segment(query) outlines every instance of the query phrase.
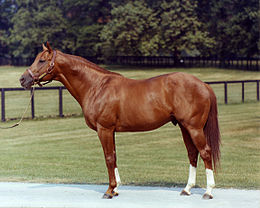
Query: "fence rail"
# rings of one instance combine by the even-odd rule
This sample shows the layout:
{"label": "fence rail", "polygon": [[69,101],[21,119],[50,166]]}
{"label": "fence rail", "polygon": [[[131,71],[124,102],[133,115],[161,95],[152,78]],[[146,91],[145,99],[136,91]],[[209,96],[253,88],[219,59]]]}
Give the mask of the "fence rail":
{"label": "fence rail", "polygon": [[225,104],[228,104],[228,84],[242,83],[241,84],[241,92],[242,96],[241,97],[241,101],[244,102],[245,100],[245,83],[251,83],[255,82],[256,84],[256,99],[258,102],[260,97],[259,94],[259,84],[260,80],[239,80],[235,81],[221,81],[205,82],[206,83],[211,85],[218,84],[223,84],[224,86],[224,100]]}
{"label": "fence rail", "polygon": [[215,57],[184,57],[180,59],[176,59],[175,57],[165,56],[152,56],[148,57],[144,56],[116,56],[114,57],[108,57],[108,64],[131,65],[151,66],[176,67],[174,66],[181,67],[206,67],[227,68],[238,69],[256,71],[260,71],[260,58],[231,58],[219,59]]}
{"label": "fence rail", "polygon": [[[260,80],[240,80],[236,81],[222,81],[204,82],[210,85],[222,85],[225,87],[223,88],[224,94],[224,103],[228,105],[228,85],[235,84],[241,84],[241,101],[244,102],[245,100],[245,83],[256,83],[256,100],[258,101],[260,100],[259,89],[259,84]],[[64,117],[63,110],[63,90],[67,90],[64,86],[60,86],[58,87],[42,87],[44,88],[37,87],[36,86],[35,91],[40,90],[58,90],[59,107],[59,117]],[[5,106],[5,92],[12,91],[25,91],[25,89],[21,88],[0,88],[1,94],[1,121],[4,122],[6,121]],[[34,97],[33,95],[31,102],[31,118],[35,118],[35,102]]]}
{"label": "fence rail", "polygon": [[[67,90],[66,89],[64,86],[60,86],[58,87],[42,87],[44,88],[37,87],[36,86],[35,91],[40,90],[58,90],[59,92],[59,117],[63,117],[63,90]],[[0,88],[1,92],[1,120],[2,122],[6,121],[5,112],[5,92],[12,91],[25,91],[25,89],[23,88]],[[31,117],[34,118],[35,118],[35,105],[34,96],[33,94],[31,101]],[[31,92],[32,94],[32,89]]]}

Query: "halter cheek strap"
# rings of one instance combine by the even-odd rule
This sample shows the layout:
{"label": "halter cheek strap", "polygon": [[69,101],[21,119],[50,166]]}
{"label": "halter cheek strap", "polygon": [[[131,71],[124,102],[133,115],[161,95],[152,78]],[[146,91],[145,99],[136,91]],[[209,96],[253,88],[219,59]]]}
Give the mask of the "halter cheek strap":
{"label": "halter cheek strap", "polygon": [[55,63],[54,63],[56,56],[57,53],[55,49],[53,52],[53,55],[49,66],[45,72],[38,76],[34,75],[32,71],[29,69],[27,69],[27,70],[32,78],[33,78],[34,82],[35,83],[39,85],[41,88],[44,85],[49,83],[53,81],[51,80],[50,80],[42,84],[39,82],[41,82],[41,78],[42,80],[46,75],[51,74],[54,68]]}

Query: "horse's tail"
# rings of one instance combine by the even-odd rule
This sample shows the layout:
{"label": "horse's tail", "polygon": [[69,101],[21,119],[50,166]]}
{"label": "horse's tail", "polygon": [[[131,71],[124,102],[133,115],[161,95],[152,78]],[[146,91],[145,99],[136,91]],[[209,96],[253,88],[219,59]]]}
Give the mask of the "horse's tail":
{"label": "horse's tail", "polygon": [[220,134],[218,121],[218,117],[217,100],[213,90],[210,88],[212,87],[208,87],[210,92],[210,99],[211,103],[210,110],[208,115],[208,119],[204,127],[204,133],[206,137],[207,141],[207,143],[210,147],[211,149],[214,166],[215,171],[220,165],[220,149],[221,139]]}

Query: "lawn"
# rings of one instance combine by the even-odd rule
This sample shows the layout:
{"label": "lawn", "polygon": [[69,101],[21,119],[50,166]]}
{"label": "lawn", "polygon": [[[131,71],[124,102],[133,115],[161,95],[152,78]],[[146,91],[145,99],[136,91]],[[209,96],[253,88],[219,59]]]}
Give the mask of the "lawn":
{"label": "lawn", "polygon": [[[95,183],[102,184],[108,182],[102,148],[95,132],[86,127],[82,117],[71,117],[62,119],[56,118],[50,119],[26,120],[17,129],[2,130],[0,144],[0,181],[21,181],[63,183]],[[187,179],[189,165],[186,150],[179,129],[171,124],[167,124],[159,129],[151,132],[127,133],[117,133],[116,138],[119,170],[123,184],[173,186],[183,186]],[[219,105],[220,114],[219,118],[222,137],[222,165],[216,177],[217,187],[249,188],[260,189],[260,164],[259,125],[260,113],[255,110],[260,108],[259,103],[249,103],[238,105]],[[205,187],[205,170],[201,159],[199,163],[197,182],[199,186]]]}
{"label": "lawn", "polygon": [[[96,183],[101,184],[108,183],[108,179],[105,164],[102,148],[95,132],[86,127],[83,116],[75,117],[26,120],[16,129],[1,130],[0,149],[0,181],[20,181],[66,183]],[[116,139],[119,171],[123,184],[146,185],[175,186],[184,186],[187,180],[189,164],[186,151],[179,128],[169,123],[157,130],[150,132],[126,133],[116,133]],[[232,104],[219,104],[219,119],[222,138],[222,151],[221,168],[216,176],[217,187],[225,187],[256,189],[260,189],[260,133],[259,129],[260,115],[260,102],[253,101],[242,104],[237,101]],[[259,73],[216,69],[181,69],[193,74],[205,81],[252,79],[259,79]],[[130,68],[113,66],[112,68],[128,77],[141,79],[172,71],[176,71],[180,69],[138,69],[134,71]],[[0,87],[18,87],[17,80],[25,68],[0,67]],[[19,111],[26,108],[19,98],[21,93],[12,97],[7,105],[12,111]],[[197,186],[205,187],[206,182],[203,162],[200,159],[197,180]],[[57,105],[51,102],[56,99],[53,94],[41,96],[37,93],[37,100],[46,101],[43,105],[53,106]],[[39,109],[43,115],[47,112],[39,105]],[[1,123],[1,126],[14,123],[10,120],[7,124]],[[80,114],[80,110],[75,102],[76,107]],[[29,99],[25,98],[24,103]]]}

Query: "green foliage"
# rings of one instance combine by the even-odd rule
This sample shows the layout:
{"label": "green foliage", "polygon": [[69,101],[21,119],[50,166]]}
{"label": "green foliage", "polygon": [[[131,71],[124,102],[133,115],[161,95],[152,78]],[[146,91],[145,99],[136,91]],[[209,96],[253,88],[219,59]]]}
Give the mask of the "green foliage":
{"label": "green foliage", "polygon": [[200,17],[207,28],[210,34],[215,37],[217,43],[214,53],[219,55],[222,57],[231,56],[246,57],[250,57],[254,56],[259,55],[259,49],[256,44],[259,43],[259,20],[260,16],[259,5],[259,0],[224,0],[220,1],[216,0],[212,0],[210,1],[203,1],[200,4],[200,8],[198,11]]}
{"label": "green foliage", "polygon": [[220,57],[235,56],[250,57],[259,56],[260,41],[259,36],[259,23],[260,13],[258,0],[202,0],[198,1],[186,0],[133,0],[129,1],[125,0],[0,0],[0,56],[34,57],[40,49],[42,42],[50,41],[53,46],[66,52],[86,56],[104,55],[108,56],[115,55],[172,55],[177,58],[181,55],[216,55]]}
{"label": "green foliage", "polygon": [[111,12],[112,20],[105,25],[100,35],[101,40],[103,41],[101,45],[102,52],[106,55],[153,55],[157,53],[159,37],[156,33],[156,28],[159,22],[156,18],[154,13],[152,9],[148,8],[144,1],[131,1],[127,3],[127,4],[113,8]]}
{"label": "green foliage", "polygon": [[63,41],[66,46],[67,50],[65,51],[72,53],[79,54],[82,56],[95,56],[98,52],[96,49],[96,45],[99,41],[98,33],[99,33],[103,26],[108,20],[109,15],[110,11],[110,6],[107,0],[95,0],[97,1],[89,0],[64,0],[63,6],[64,16],[68,23],[66,30],[66,41]]}
{"label": "green foliage", "polygon": [[106,21],[109,11],[109,6],[107,0],[91,1],[81,1],[77,0],[63,1],[57,1],[53,0],[49,1],[31,0],[23,1],[17,0],[15,1],[4,1],[5,5],[1,4],[0,8],[5,9],[12,8],[16,11],[12,14],[8,13],[10,17],[9,24],[4,30],[5,34],[1,36],[2,32],[0,27],[0,41],[2,40],[0,49],[4,45],[10,45],[9,53],[14,56],[21,57],[34,57],[41,49],[41,43],[48,41],[52,43],[56,47],[66,52],[81,54],[81,56],[91,56],[96,54],[95,45],[99,42],[99,38],[97,35]]}
{"label": "green foliage", "polygon": [[160,19],[161,19],[160,24],[161,42],[161,47],[167,55],[172,54],[178,56],[181,52],[185,52],[190,55],[192,52],[197,51],[203,52],[203,49],[208,48],[212,48],[214,45],[214,39],[208,36],[208,32],[203,30],[202,23],[198,19],[195,12],[196,7],[197,7],[195,2],[189,0],[183,1],[179,0],[169,2],[165,1],[161,4]]}
{"label": "green foliage", "polygon": [[189,54],[194,51],[197,51],[214,46],[214,39],[209,37],[207,32],[202,30],[201,23],[198,19],[194,11],[197,6],[188,0],[186,1],[175,1],[169,2],[163,1],[157,10],[152,9],[143,1],[131,1],[124,5],[113,8],[111,12],[112,16],[112,20],[106,25],[104,27],[100,35],[102,41],[103,41],[101,45],[102,51],[105,55],[143,55],[147,56],[156,55],[172,55],[179,56],[181,52],[185,52]]}
{"label": "green foliage", "polygon": [[[18,6],[20,6],[18,10],[11,19],[11,23],[13,24],[13,28],[9,29],[11,34],[9,38],[9,42],[12,47],[12,54],[15,56],[30,57],[38,52],[40,48],[40,43],[44,42],[47,40],[49,40],[57,45],[62,49],[62,44],[61,40],[65,37],[64,32],[66,28],[66,21],[62,17],[62,12],[56,4],[56,1],[40,1],[24,1]],[[34,6],[30,6],[30,4],[37,2]]]}
{"label": "green foliage", "polygon": [[9,32],[8,30],[12,25],[10,21],[11,18],[15,11],[14,7],[12,5],[13,0],[0,0],[0,57],[6,56],[8,53],[9,48],[6,40],[8,39]]}

